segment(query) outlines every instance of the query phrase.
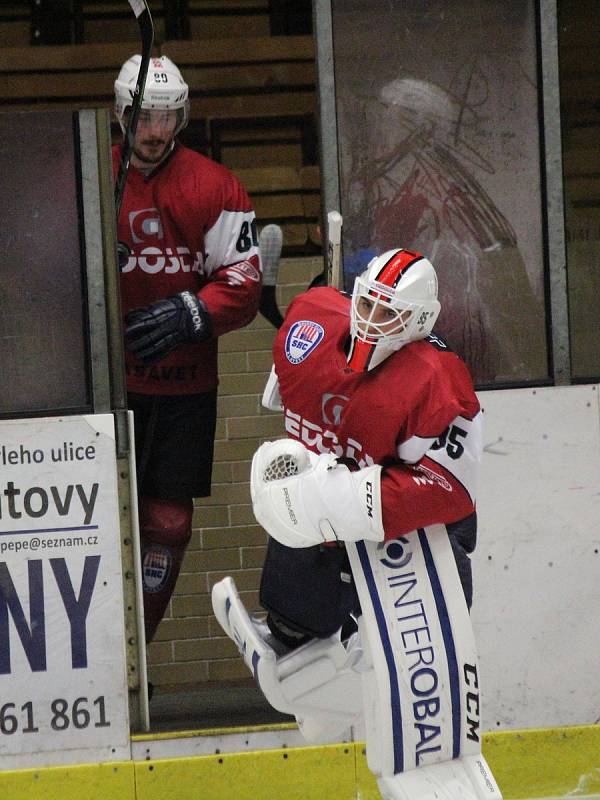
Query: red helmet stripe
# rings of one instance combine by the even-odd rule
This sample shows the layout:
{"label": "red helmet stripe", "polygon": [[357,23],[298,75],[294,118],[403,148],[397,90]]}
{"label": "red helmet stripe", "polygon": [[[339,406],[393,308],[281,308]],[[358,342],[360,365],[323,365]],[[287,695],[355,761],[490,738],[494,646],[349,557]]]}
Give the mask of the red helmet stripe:
{"label": "red helmet stripe", "polygon": [[379,283],[391,288],[395,287],[403,276],[412,265],[424,258],[421,254],[403,249],[392,256],[381,269],[375,280]]}

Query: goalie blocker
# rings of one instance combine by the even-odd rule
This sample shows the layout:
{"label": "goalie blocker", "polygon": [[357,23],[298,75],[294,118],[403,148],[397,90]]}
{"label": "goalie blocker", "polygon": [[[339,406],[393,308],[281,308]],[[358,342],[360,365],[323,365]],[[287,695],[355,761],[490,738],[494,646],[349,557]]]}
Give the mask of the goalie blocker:
{"label": "goalie blocker", "polygon": [[[362,469],[355,474],[334,465],[335,460],[296,451],[296,442],[287,441],[261,448],[253,463],[251,485],[255,511],[267,522],[269,534],[279,525],[286,531],[281,539],[310,543],[315,537],[344,539],[360,607],[357,633],[342,641],[340,632],[283,653],[264,623],[249,618],[229,577],[213,588],[213,608],[222,627],[235,642],[269,702],[278,710],[295,715],[306,739],[326,742],[361,720],[365,724],[368,762],[385,800],[411,800],[415,797],[436,797],[442,800],[498,800],[502,797],[481,751],[479,670],[469,614],[446,526],[436,525],[384,543],[382,530],[373,524],[360,500],[350,498],[351,482],[360,498]],[[329,481],[338,473],[344,476],[332,507]],[[357,512],[359,519],[346,538],[343,521]],[[374,538],[359,540],[358,531],[361,525]],[[262,513],[271,500],[274,507]]]}

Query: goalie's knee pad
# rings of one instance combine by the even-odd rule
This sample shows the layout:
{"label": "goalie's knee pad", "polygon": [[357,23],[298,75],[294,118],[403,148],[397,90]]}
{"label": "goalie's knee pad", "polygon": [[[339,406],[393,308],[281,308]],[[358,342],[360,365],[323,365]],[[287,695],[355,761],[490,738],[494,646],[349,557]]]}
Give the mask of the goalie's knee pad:
{"label": "goalie's knee pad", "polygon": [[338,636],[312,640],[299,648],[284,654],[274,646],[267,626],[249,616],[239,597],[233,580],[229,577],[214,585],[212,592],[212,602],[215,615],[226,634],[235,641],[245,662],[270,704],[279,711],[296,716],[301,730],[306,738],[312,741],[325,741],[349,728],[362,712],[360,676],[354,669],[363,654],[356,638],[344,644]]}
{"label": "goalie's knee pad", "polygon": [[176,501],[145,497],[139,499],[139,515],[140,527],[146,642],[150,642],[164,614],[174,589],[184,555],[191,536],[191,527],[193,508],[192,500]]}

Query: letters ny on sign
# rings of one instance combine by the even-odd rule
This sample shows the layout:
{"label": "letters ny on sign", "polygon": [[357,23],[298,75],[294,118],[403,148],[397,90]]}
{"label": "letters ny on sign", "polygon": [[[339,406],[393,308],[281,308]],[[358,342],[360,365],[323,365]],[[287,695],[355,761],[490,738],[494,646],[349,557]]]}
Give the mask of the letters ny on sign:
{"label": "letters ny on sign", "polygon": [[0,422],[0,679],[3,685],[0,700],[0,770],[42,764],[104,761],[127,754],[128,722],[120,519],[119,514],[113,415],[84,416]]}

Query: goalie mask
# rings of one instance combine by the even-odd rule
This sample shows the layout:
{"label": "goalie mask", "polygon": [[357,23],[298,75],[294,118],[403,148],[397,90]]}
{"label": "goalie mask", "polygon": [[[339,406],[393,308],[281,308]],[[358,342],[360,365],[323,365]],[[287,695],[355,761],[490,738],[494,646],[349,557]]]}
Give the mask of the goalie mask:
{"label": "goalie mask", "polygon": [[432,264],[419,253],[402,249],[394,249],[374,258],[363,273],[356,278],[352,296],[351,319],[351,344],[348,360],[349,366],[356,372],[371,370],[386,358],[407,343],[427,337],[433,328],[440,311],[440,305],[437,299],[437,277]]}
{"label": "goalie mask", "polygon": [[[187,125],[189,109],[188,87],[176,65],[166,55],[155,58],[151,58],[146,79],[140,117],[140,122],[144,122],[144,117],[160,116],[167,117],[171,111],[174,115],[174,127],[170,135],[172,139]],[[127,116],[132,104],[141,61],[141,55],[134,55],[124,63],[114,84],[115,94],[115,113],[124,134],[127,124]]]}

